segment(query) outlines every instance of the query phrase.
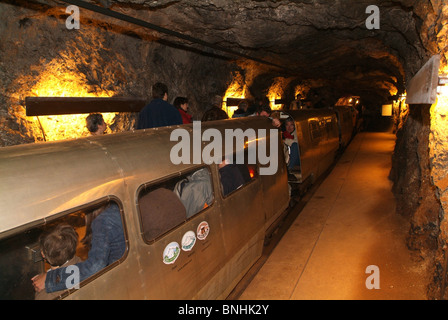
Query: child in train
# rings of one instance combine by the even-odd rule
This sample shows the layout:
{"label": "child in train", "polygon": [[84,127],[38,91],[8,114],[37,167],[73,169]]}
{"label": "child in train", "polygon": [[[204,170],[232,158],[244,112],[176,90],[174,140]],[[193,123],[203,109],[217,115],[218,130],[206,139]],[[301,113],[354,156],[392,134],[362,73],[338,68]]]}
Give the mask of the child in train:
{"label": "child in train", "polygon": [[[86,215],[86,234],[82,242],[89,250],[87,260],[81,262],[76,264],[79,270],[79,282],[89,277],[122,257],[126,249],[126,245],[121,217],[120,209],[117,203],[111,201],[107,204],[92,212]],[[35,276],[32,280],[36,291],[46,290],[48,292],[58,291],[67,289],[66,282],[71,273],[67,272],[67,268],[63,267]]]}
{"label": "child in train", "polygon": [[[76,250],[78,242],[78,235],[72,225],[64,224],[60,224],[49,232],[43,233],[39,240],[41,248],[41,254],[50,266],[51,271],[58,268],[65,267],[81,262],[81,259],[76,254]],[[37,300],[48,300],[56,298],[59,294],[58,292],[48,293],[44,290],[36,293],[34,298]]]}
{"label": "child in train", "polygon": [[288,150],[286,156],[289,156],[288,169],[290,171],[297,171],[300,165],[299,152],[298,139],[294,120],[290,117],[285,120],[285,131],[283,131],[283,140]]}

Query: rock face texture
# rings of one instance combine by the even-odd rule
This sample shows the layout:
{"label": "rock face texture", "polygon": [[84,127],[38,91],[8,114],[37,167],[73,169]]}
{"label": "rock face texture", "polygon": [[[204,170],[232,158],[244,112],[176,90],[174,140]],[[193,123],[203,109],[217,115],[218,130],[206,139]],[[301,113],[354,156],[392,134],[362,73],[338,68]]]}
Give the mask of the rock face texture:
{"label": "rock face texture", "polygon": [[[266,95],[273,83],[282,83],[279,95],[292,100],[298,90],[309,96],[317,96],[326,105],[331,105],[340,97],[346,95],[359,95],[367,107],[376,108],[394,95],[404,92],[406,81],[417,71],[429,54],[422,37],[430,48],[434,34],[421,28],[427,11],[420,1],[230,1],[216,0],[194,1],[84,1],[93,6],[88,9],[79,6],[79,29],[68,29],[74,22],[68,1],[0,1],[1,31],[2,37],[0,75],[3,91],[0,111],[3,116],[1,142],[2,146],[48,139],[41,132],[41,125],[25,117],[23,113],[25,96],[62,95],[134,96],[150,98],[150,87],[156,81],[167,82],[172,100],[178,95],[189,96],[192,113],[199,119],[215,95],[223,96],[236,77],[242,78],[246,99]],[[118,130],[131,128],[135,119],[130,115],[122,115],[110,125]],[[105,15],[104,9],[151,24],[149,28]],[[81,88],[73,89],[74,83]]]}
{"label": "rock face texture", "polygon": [[[25,101],[26,96],[118,96],[151,99],[151,85],[160,80],[168,85],[170,103],[177,96],[187,96],[190,101],[190,112],[197,121],[213,103],[215,96],[255,98],[267,96],[271,99],[283,98],[290,102],[298,92],[317,105],[332,106],[341,96],[358,96],[367,110],[377,114],[382,106],[405,92],[407,83],[432,55],[441,54],[441,72],[448,72],[447,60],[448,6],[444,0],[276,0],[268,1],[246,0],[114,0],[82,1],[93,7],[79,6],[79,19],[68,1],[20,0],[1,0],[0,8],[0,146],[87,136],[84,121],[86,115],[61,117],[26,117]],[[448,210],[446,174],[447,161],[444,98],[433,106],[409,106],[399,125],[391,175],[397,200],[397,211],[408,217],[411,224],[408,246],[418,251],[423,259],[434,259],[434,283],[429,285],[428,298],[439,298],[445,295],[445,249],[448,237],[444,212]],[[134,129],[136,115],[131,113],[108,115],[109,133]],[[120,18],[109,16],[105,9],[118,13]],[[71,28],[78,20],[80,29]]]}

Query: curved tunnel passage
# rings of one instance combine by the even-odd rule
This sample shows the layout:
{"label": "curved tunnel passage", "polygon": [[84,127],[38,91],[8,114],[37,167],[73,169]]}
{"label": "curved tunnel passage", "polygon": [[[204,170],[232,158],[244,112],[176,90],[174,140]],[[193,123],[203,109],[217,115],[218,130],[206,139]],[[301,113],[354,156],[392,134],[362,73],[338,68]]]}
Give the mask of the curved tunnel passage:
{"label": "curved tunnel passage", "polygon": [[[193,0],[171,1],[109,0],[87,1],[92,5],[110,10],[170,30],[171,34],[153,30],[86,9],[80,9],[80,29],[69,29],[71,13],[65,9],[76,1],[24,1],[1,0],[0,5],[1,35],[0,94],[0,142],[3,147],[48,139],[50,129],[67,132],[68,128],[47,129],[44,119],[25,116],[25,100],[26,96],[64,96],[129,97],[150,98],[150,86],[157,81],[166,82],[170,90],[170,98],[187,95],[190,101],[190,111],[196,121],[210,107],[215,96],[252,99],[267,95],[271,101],[281,98],[291,102],[297,93],[313,104],[333,105],[343,96],[357,96],[366,110],[379,114],[382,105],[390,103],[406,93],[407,83],[433,54],[441,55],[440,73],[447,72],[447,36],[448,6],[443,1],[415,0],[307,1],[241,1]],[[445,278],[443,273],[444,249],[445,175],[443,171],[447,161],[441,151],[434,150],[445,144],[444,133],[436,121],[445,115],[433,115],[428,105],[419,108],[410,106],[406,114],[398,115],[397,138],[391,174],[398,203],[397,211],[411,220],[409,246],[433,261],[436,284],[431,287],[429,298],[444,295],[435,289]],[[132,129],[137,118],[131,113],[119,113],[108,118],[110,133]],[[74,133],[84,137],[86,131]],[[72,117],[69,123],[75,127]]]}

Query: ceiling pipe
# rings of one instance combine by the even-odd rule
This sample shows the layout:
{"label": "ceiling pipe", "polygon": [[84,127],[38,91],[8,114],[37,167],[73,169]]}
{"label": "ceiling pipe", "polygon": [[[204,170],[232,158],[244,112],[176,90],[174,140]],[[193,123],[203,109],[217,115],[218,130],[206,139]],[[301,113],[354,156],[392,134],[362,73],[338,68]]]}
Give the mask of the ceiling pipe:
{"label": "ceiling pipe", "polygon": [[211,43],[200,39],[196,38],[171,30],[150,23],[115,11],[78,0],[60,0],[63,2],[75,5],[94,12],[98,13],[124,21],[130,23],[149,29],[195,43],[216,50],[224,52],[263,64],[275,67],[283,70],[288,73],[290,72],[288,68],[278,65],[274,63],[257,58],[223,47]]}

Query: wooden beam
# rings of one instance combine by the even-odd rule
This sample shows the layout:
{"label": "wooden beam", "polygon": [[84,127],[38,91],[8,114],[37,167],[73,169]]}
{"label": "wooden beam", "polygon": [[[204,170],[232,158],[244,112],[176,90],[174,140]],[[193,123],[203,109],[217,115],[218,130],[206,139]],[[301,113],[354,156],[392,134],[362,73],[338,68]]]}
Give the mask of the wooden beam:
{"label": "wooden beam", "polygon": [[286,104],[286,99],[275,99],[274,104],[277,105],[282,104]]}
{"label": "wooden beam", "polygon": [[26,111],[26,115],[29,116],[54,115],[75,114],[80,114],[98,112],[98,113],[117,112],[139,112],[146,104],[146,99],[141,98],[119,97],[103,98],[105,97],[25,97]]}
{"label": "wooden beam", "polygon": [[234,106],[238,106],[241,101],[246,100],[242,98],[227,98],[226,101],[226,105],[227,107]]}

